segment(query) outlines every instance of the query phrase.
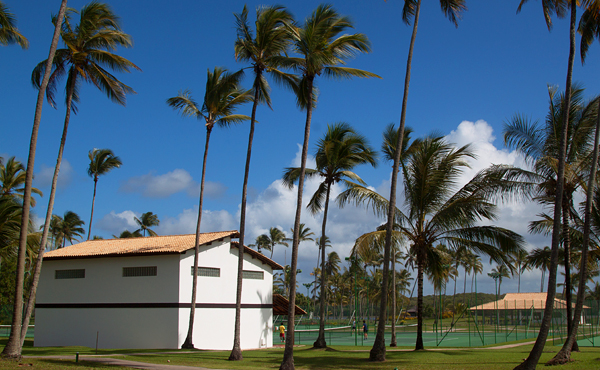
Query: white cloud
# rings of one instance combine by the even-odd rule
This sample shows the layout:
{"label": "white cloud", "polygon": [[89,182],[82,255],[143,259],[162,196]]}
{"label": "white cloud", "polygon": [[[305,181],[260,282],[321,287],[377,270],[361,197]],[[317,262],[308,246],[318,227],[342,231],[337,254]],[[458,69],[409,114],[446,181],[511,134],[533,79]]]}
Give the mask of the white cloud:
{"label": "white cloud", "polygon": [[136,217],[140,215],[130,210],[127,210],[119,213],[112,211],[108,214],[103,217],[98,222],[94,224],[94,227],[105,231],[113,235],[119,235],[122,231],[126,230],[133,231],[139,228],[134,219]]}
{"label": "white cloud", "polygon": [[[35,174],[34,181],[34,186],[38,188],[50,188],[51,186],[55,168],[47,166],[42,164],[39,171]],[[57,188],[62,189],[66,188],[72,182],[73,176],[73,169],[70,163],[65,159],[61,160],[61,165],[57,181]]]}
{"label": "white cloud", "polygon": [[[185,169],[176,169],[163,175],[155,175],[151,173],[129,179],[121,185],[120,190],[127,192],[140,192],[144,197],[153,198],[165,198],[180,192],[186,192],[190,197],[198,197],[200,186]],[[227,188],[223,184],[212,182],[205,182],[205,196],[208,198],[215,198],[223,196]]]}
{"label": "white cloud", "polygon": [[[171,235],[190,234],[195,233],[196,229],[198,213],[198,209],[196,206],[192,209],[186,209],[176,217],[168,217],[162,220],[160,224],[155,230],[159,235]],[[201,226],[201,232],[206,232],[228,230],[235,230],[239,228],[239,224],[236,224],[231,214],[224,210],[216,211],[204,210],[202,215]]]}

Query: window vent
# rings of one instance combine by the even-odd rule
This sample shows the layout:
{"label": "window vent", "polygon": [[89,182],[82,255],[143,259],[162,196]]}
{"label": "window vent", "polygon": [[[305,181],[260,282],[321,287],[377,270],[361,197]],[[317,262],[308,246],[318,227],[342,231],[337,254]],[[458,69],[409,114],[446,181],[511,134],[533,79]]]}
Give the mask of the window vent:
{"label": "window vent", "polygon": [[68,270],[55,270],[55,279],[74,279],[85,278],[85,269],[72,269]]}
{"label": "window vent", "polygon": [[141,267],[123,267],[123,277],[132,277],[153,276],[157,276],[157,266],[143,266]]}
{"label": "window vent", "polygon": [[[220,277],[220,268],[200,267],[198,267],[198,276],[203,277]],[[191,274],[193,277],[193,265],[191,268]]]}
{"label": "window vent", "polygon": [[264,280],[264,272],[262,271],[254,271],[244,270],[243,273],[243,279],[247,279]]}

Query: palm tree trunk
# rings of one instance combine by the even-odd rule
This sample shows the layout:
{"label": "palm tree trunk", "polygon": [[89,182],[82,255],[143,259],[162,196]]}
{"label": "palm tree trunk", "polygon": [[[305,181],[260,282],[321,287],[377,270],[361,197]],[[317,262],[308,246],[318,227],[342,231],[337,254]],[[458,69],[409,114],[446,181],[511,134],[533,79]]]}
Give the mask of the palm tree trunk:
{"label": "palm tree trunk", "polygon": [[392,334],[391,338],[390,347],[397,347],[396,332],[396,279],[395,258],[396,260],[395,252],[392,261],[392,288],[393,292],[392,297],[392,319],[391,328]]}
{"label": "palm tree trunk", "polygon": [[[59,10],[53,36],[42,82],[38,94],[36,105],[26,172],[25,187],[23,197],[23,202],[22,215],[17,264],[13,313],[13,320],[11,326],[11,333],[7,343],[2,352],[2,357],[17,358],[21,356],[22,346],[18,344],[22,342],[20,336],[22,323],[22,317],[24,270],[30,208],[30,202],[35,158],[38,135],[42,112],[44,95],[46,91],[52,68],[52,62],[54,58],[60,35],[60,31],[67,3],[67,0],[62,0]],[[32,287],[34,293],[37,283]]]}
{"label": "palm tree trunk", "polygon": [[519,370],[534,370],[542,354],[551,324],[556,287],[556,282],[558,255],[558,247],[560,239],[561,210],[564,188],[564,173],[569,116],[571,94],[572,74],[575,52],[575,40],[576,12],[577,0],[570,0],[570,46],[564,100],[564,114],[562,131],[560,141],[556,189],[556,195],[554,211],[554,219],[552,235],[551,254],[551,258],[549,270],[548,289],[544,313],[537,339],[527,359],[515,368]]}
{"label": "palm tree trunk", "polygon": [[[563,221],[563,236],[564,256],[565,270],[564,293],[566,304],[567,326],[567,333],[571,333],[573,320],[572,313],[572,292],[571,273],[570,269],[571,259],[570,257],[571,247],[569,232],[570,227],[569,222],[569,208],[570,202],[567,195],[563,199],[563,209],[562,213]],[[574,344],[577,348],[573,348],[572,350],[578,350],[576,341]]]}
{"label": "palm tree trunk", "polygon": [[319,331],[318,338],[313,344],[313,348],[326,348],[327,346],[324,333],[325,317],[324,307],[325,305],[327,289],[326,289],[325,252],[326,226],[331,185],[328,182],[326,193],[322,226],[322,235],[320,240],[321,258],[321,280],[320,301],[320,305],[321,313],[320,311]]}
{"label": "palm tree trunk", "polygon": [[597,170],[599,150],[600,132],[600,97],[598,100],[598,112],[593,153],[592,162],[586,195],[586,202],[584,218],[584,224],[580,272],[578,289],[572,327],[567,339],[561,349],[547,365],[563,364],[570,361],[571,352],[577,339],[577,332],[583,306],[587,276],[587,268],[588,250],[590,234],[591,213],[593,197],[595,186],[595,175]]}
{"label": "palm tree trunk", "polygon": [[[417,262],[418,268],[417,281],[418,285],[417,290],[418,290],[417,305],[417,337],[416,339],[415,350],[422,350],[424,349],[422,332],[423,334],[423,278],[424,262],[422,259],[423,256],[418,256],[418,260]],[[422,254],[419,250],[417,253]]]}
{"label": "palm tree trunk", "polygon": [[[240,214],[240,228],[238,266],[237,286],[236,297],[236,312],[234,338],[234,342],[232,351],[228,360],[243,360],[240,343],[241,321],[241,306],[242,294],[243,272],[244,248],[245,221],[246,211],[247,189],[249,174],[252,147],[255,125],[255,119],[259,96],[259,89],[258,82],[261,77],[261,71],[258,67],[257,70],[254,86],[255,93],[251,116],[250,128],[244,178],[243,182],[242,199]],[[274,250],[274,245],[272,245],[271,250]]]}
{"label": "palm tree trunk", "polygon": [[[405,124],[406,110],[410,80],[412,57],[417,31],[420,9],[421,0],[418,0],[415,10],[415,15],[413,29],[409,49],[406,71],[403,97],[400,124],[398,138],[396,146],[397,150],[393,165],[386,230],[386,237],[384,250],[382,290],[386,288],[388,283],[389,263],[391,244],[391,240],[393,228],[396,203],[396,198],[397,180],[401,154],[402,143],[404,134]],[[385,355],[386,351],[385,344],[385,308],[387,304],[387,298],[385,294],[381,296],[379,320],[376,337],[372,348],[370,352],[369,360],[374,361],[385,361]]]}
{"label": "palm tree trunk", "polygon": [[292,275],[290,279],[290,292],[288,312],[288,330],[283,359],[279,370],[294,370],[293,347],[295,330],[294,326],[295,312],[296,275],[299,239],[300,220],[301,216],[303,189],[306,165],[313,105],[313,81],[314,77],[307,77],[307,90],[309,94],[307,101],[307,115],[306,119],[300,171],[297,200],[292,247],[291,267]]}
{"label": "palm tree trunk", "polygon": [[48,235],[50,222],[52,218],[53,207],[54,203],[58,177],[62,160],[64,149],[66,142],[71,109],[73,92],[76,84],[76,75],[71,78],[71,85],[69,86],[67,100],[67,111],[56,164],[52,180],[48,206],[42,236],[40,243],[40,247],[33,277],[32,287],[25,311],[25,317],[23,321],[24,324],[21,329],[21,348],[23,345],[25,336],[31,315],[35,305],[35,296],[40,275],[44,251],[44,246]]}
{"label": "palm tree trunk", "polygon": [[200,231],[202,214],[203,200],[203,196],[205,181],[205,174],[210,137],[213,126],[211,125],[207,125],[207,132],[203,160],[201,180],[201,186],[199,200],[199,208],[196,228],[194,256],[193,277],[192,291],[190,312],[188,332],[185,340],[181,348],[184,349],[194,349],[193,340],[193,330],[195,315],[197,287],[198,263],[199,251]]}
{"label": "palm tree trunk", "polygon": [[[94,178],[94,187],[92,204],[91,209],[91,213],[89,227],[87,239],[88,241],[90,238],[94,209],[95,200],[97,183],[98,179],[96,175]],[[144,237],[145,235],[145,229],[144,231]]]}

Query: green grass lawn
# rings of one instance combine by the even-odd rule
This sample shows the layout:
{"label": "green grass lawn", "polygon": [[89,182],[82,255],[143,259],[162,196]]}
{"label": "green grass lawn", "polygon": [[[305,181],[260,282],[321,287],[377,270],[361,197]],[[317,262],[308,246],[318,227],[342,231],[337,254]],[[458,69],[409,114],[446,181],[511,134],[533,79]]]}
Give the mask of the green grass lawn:
{"label": "green grass lawn", "polygon": [[[448,349],[419,351],[393,350],[388,348],[387,361],[383,363],[373,363],[368,361],[368,348],[349,346],[334,346],[325,350],[313,350],[308,346],[295,348],[295,364],[297,369],[389,369],[438,369],[442,370],[483,369],[487,370],[512,369],[527,357],[532,344],[508,349],[464,349],[456,350]],[[228,362],[229,351],[184,351],[162,350],[176,353],[165,354],[158,350],[99,350],[98,354],[129,360],[170,365],[179,365],[196,366],[217,369],[278,369],[283,356],[283,347],[274,349],[243,351],[244,360],[239,362]],[[23,358],[20,362],[0,360],[0,370],[31,368],[55,370],[56,369],[127,369],[85,361],[85,355],[95,355],[95,349],[84,347],[68,347],[34,348],[28,340],[23,352],[23,356],[74,356],[75,352],[80,352],[80,362],[76,364],[72,357],[66,360],[56,359]],[[600,369],[600,348],[582,348],[581,352],[572,354],[573,362],[559,368],[564,370],[581,369]],[[540,361],[539,370],[561,347],[548,345]],[[0,348],[4,346],[5,340],[0,342]]]}
{"label": "green grass lawn", "polygon": [[[527,346],[502,350],[473,350],[411,351],[387,351],[387,361],[383,363],[368,362],[368,351],[356,351],[356,347],[335,347],[324,350],[315,350],[305,347],[295,349],[294,354],[296,369],[397,369],[442,369],[446,370],[473,369],[483,369],[489,370],[502,369],[512,369],[526,358],[532,346]],[[194,366],[201,366],[216,369],[277,369],[282,361],[283,349],[270,349],[266,350],[247,351],[243,352],[244,360],[240,362],[231,362],[227,360],[229,352],[211,351],[201,351],[194,353],[171,355],[158,354],[135,356],[129,356],[125,358],[145,362]],[[600,368],[600,348],[585,348],[579,353],[575,353],[572,357],[574,362],[560,368],[567,370]],[[561,347],[547,347],[542,359],[542,363],[550,359]],[[539,364],[540,370],[544,366]]]}

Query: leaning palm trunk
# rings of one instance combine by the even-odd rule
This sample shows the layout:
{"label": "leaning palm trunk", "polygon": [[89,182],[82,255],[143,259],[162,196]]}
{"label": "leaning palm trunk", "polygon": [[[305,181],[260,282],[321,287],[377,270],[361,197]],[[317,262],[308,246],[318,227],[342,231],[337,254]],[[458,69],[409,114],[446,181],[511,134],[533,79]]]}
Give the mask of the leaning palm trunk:
{"label": "leaning palm trunk", "polygon": [[[94,187],[92,203],[91,209],[91,213],[89,226],[87,240],[89,240],[90,239],[92,224],[94,209],[95,200],[96,194],[97,182],[98,180],[96,176],[94,179]],[[145,228],[144,231],[144,237],[145,235]]]}
{"label": "leaning palm trunk", "polygon": [[[396,156],[393,164],[389,205],[386,229],[386,235],[384,251],[383,269],[382,290],[386,288],[388,283],[390,251],[391,247],[396,201],[397,177],[400,163],[402,143],[404,135],[406,111],[410,79],[411,72],[412,56],[417,32],[419,17],[421,0],[418,0],[415,10],[413,30],[410,43],[406,71],[400,123],[398,138],[396,146]],[[376,337],[369,358],[372,361],[385,361],[385,355],[386,351],[385,344],[385,309],[387,305],[387,296],[383,293],[380,304],[380,311]]]}
{"label": "leaning palm trunk", "polygon": [[521,370],[534,370],[543,351],[550,327],[556,290],[556,281],[558,258],[558,247],[560,239],[561,210],[564,188],[564,175],[570,104],[571,96],[572,73],[575,55],[575,40],[576,12],[577,0],[570,0],[570,47],[564,101],[564,112],[563,125],[560,139],[556,188],[556,195],[554,211],[551,251],[551,256],[549,269],[548,288],[545,309],[538,336],[534,345],[527,359],[515,368]]}
{"label": "leaning palm trunk", "polygon": [[292,246],[290,286],[290,291],[288,313],[288,331],[285,343],[284,357],[280,366],[280,370],[290,370],[294,369],[293,349],[295,329],[294,327],[295,311],[296,281],[296,275],[299,239],[300,222],[302,206],[302,197],[305,173],[309,140],[312,115],[313,97],[313,77],[308,77],[306,92],[308,90],[309,96],[306,109],[307,113],[305,128],[300,171],[295,219]]}
{"label": "leaning palm trunk", "polygon": [[201,180],[201,186],[199,200],[199,208],[196,228],[194,258],[192,292],[190,314],[188,332],[185,340],[181,348],[184,349],[194,349],[193,340],[193,328],[194,324],[196,300],[197,286],[198,264],[199,251],[200,231],[202,214],[203,196],[205,181],[205,173],[207,160],[207,156],[209,145],[209,141],[212,129],[212,126],[207,126],[207,133],[203,160]]}
{"label": "leaning palm trunk", "polygon": [[[232,351],[228,360],[243,360],[240,343],[241,329],[241,309],[242,291],[243,275],[244,247],[245,224],[247,191],[252,145],[255,126],[255,119],[259,96],[259,90],[258,81],[260,81],[261,71],[258,69],[254,85],[255,91],[251,117],[249,137],[243,184],[242,198],[240,214],[240,228],[239,245],[237,286],[236,297],[236,311],[234,335],[234,342]],[[271,253],[273,253],[274,246],[271,246]]]}
{"label": "leaning palm trunk", "polygon": [[313,344],[313,348],[326,348],[327,346],[325,339],[324,329],[325,321],[325,307],[327,288],[326,290],[325,255],[326,225],[330,193],[330,184],[327,184],[326,199],[325,199],[323,220],[322,225],[322,235],[320,240],[321,262],[321,278],[320,301],[320,309],[319,332],[317,340]]}
{"label": "leaning palm trunk", "polygon": [[[60,31],[67,4],[67,0],[62,0],[58,15],[42,82],[38,94],[31,137],[23,199],[23,204],[20,236],[18,254],[14,304],[13,311],[13,318],[10,337],[2,353],[3,357],[21,357],[23,339],[20,337],[22,325],[28,326],[29,320],[22,320],[24,270],[28,228],[31,195],[37,140],[42,112],[44,95],[48,84],[52,68],[52,61],[54,58],[60,36]],[[39,271],[37,266],[30,295],[35,298],[35,292],[39,278]],[[40,243],[39,266],[41,270],[41,258],[45,239]]]}
{"label": "leaning palm trunk", "polygon": [[47,211],[38,256],[33,278],[34,279],[32,289],[26,307],[25,317],[23,321],[24,325],[21,329],[21,347],[23,345],[29,322],[35,303],[35,294],[36,292],[42,265],[44,249],[49,231],[50,222],[52,218],[53,207],[55,199],[56,187],[66,141],[71,110],[73,92],[75,87],[76,77],[71,78],[71,86],[68,87],[67,104],[67,110],[56,164],[53,176]]}
{"label": "leaning palm trunk", "polygon": [[569,362],[572,350],[576,343],[578,326],[582,311],[584,299],[587,277],[587,268],[588,250],[590,234],[591,213],[593,196],[595,185],[595,177],[598,163],[599,147],[600,125],[600,98],[598,98],[598,108],[594,147],[592,162],[586,195],[586,202],[584,218],[584,225],[582,247],[581,262],[578,291],[574,313],[573,323],[567,339],[559,352],[546,365],[552,365],[563,364]]}

